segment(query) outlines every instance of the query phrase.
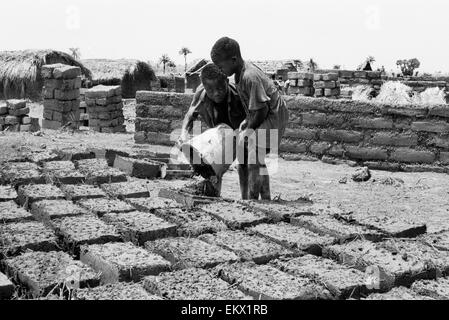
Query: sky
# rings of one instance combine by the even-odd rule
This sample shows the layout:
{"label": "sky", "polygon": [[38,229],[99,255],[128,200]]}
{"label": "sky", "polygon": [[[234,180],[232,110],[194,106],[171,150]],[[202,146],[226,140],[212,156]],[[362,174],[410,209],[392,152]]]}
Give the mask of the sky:
{"label": "sky", "polygon": [[244,59],[255,60],[308,59],[313,58],[321,68],[330,68],[336,64],[348,69],[355,69],[368,55],[375,56],[375,68],[383,66],[388,70],[397,70],[396,61],[400,59],[418,58],[421,62],[420,72],[438,72],[449,73],[449,21],[448,16],[449,4],[446,0],[243,0],[37,0],[3,0],[0,9],[0,50],[42,49],[49,48],[67,52],[70,47],[79,47],[83,58],[132,58],[147,61],[157,61],[162,54],[167,53],[178,65],[185,62],[178,52],[185,45],[193,52],[187,59],[210,58],[210,50],[216,40],[223,36],[229,36],[239,41]]}

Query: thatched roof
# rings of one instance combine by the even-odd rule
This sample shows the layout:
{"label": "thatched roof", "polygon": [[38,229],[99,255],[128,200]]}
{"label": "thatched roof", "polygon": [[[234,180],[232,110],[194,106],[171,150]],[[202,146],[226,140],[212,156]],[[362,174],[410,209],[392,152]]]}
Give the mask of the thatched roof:
{"label": "thatched roof", "polygon": [[87,59],[81,61],[92,73],[92,80],[99,83],[106,82],[115,82],[120,83],[125,76],[126,75],[134,75],[139,72],[148,74],[149,80],[157,80],[154,72],[152,68],[148,63],[137,60],[131,59],[121,59],[117,60],[103,59]]}
{"label": "thatched roof", "polygon": [[41,66],[46,64],[61,63],[80,67],[84,75],[88,78],[91,76],[90,71],[81,63],[72,58],[69,54],[63,52],[52,50],[26,50],[22,51],[0,51],[0,83],[8,79],[10,83],[19,85],[23,82],[27,82],[31,83],[37,81],[40,76],[40,70]]}

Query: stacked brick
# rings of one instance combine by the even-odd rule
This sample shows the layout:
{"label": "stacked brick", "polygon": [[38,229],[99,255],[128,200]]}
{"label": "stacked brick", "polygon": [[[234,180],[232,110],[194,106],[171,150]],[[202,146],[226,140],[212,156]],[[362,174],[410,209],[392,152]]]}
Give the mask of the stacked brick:
{"label": "stacked brick", "polygon": [[62,127],[69,127],[75,129],[79,129],[80,109],[81,68],[62,64],[54,64],[52,65],[45,65],[42,67],[41,74],[44,81],[44,87],[43,91],[44,105],[42,127],[49,129],[58,129]]}
{"label": "stacked brick", "polygon": [[136,110],[135,133],[135,143],[147,143],[167,145],[173,145],[179,137],[179,132],[172,135],[172,132],[181,128],[183,118],[187,111],[193,99],[193,94],[170,93],[149,91],[137,91],[136,96],[137,103]]}
{"label": "stacked brick", "polygon": [[180,93],[184,93],[185,91],[185,78],[183,77],[175,77],[175,92]]}
{"label": "stacked brick", "polygon": [[373,90],[373,96],[377,96],[384,81],[382,77],[382,73],[377,71],[359,71],[339,70],[338,73],[340,82],[342,86],[354,87],[360,85],[371,86]]}
{"label": "stacked brick", "polygon": [[34,132],[39,130],[39,123],[37,118],[30,118],[29,113],[30,109],[26,105],[26,100],[9,100],[4,103],[0,103],[0,131],[6,130],[12,132]]}
{"label": "stacked brick", "polygon": [[121,91],[121,86],[105,86],[102,85],[91,88],[85,92],[85,100],[87,107],[89,118],[89,127],[95,131],[99,132],[110,133],[126,132],[126,126],[124,125],[123,106]]}
{"label": "stacked brick", "polygon": [[339,78],[337,73],[330,73],[326,74],[314,74],[313,80],[314,80],[313,84],[314,88],[314,97],[321,97],[332,98],[334,99],[340,96],[340,83],[337,78]]}
{"label": "stacked brick", "polygon": [[323,99],[318,99],[296,96],[285,96],[287,107],[290,111],[290,120],[282,141],[280,148],[281,153],[288,154],[288,158],[295,158],[294,154],[305,154],[334,163],[338,159],[342,159],[354,161],[373,169],[413,171],[426,171],[449,172],[449,106],[445,105],[426,106],[414,105],[396,106],[340,99],[331,103]]}
{"label": "stacked brick", "polygon": [[314,77],[312,73],[294,72],[289,72],[288,77],[289,85],[287,95],[296,95],[298,94],[306,96],[313,96],[314,92],[313,81],[313,77]]}

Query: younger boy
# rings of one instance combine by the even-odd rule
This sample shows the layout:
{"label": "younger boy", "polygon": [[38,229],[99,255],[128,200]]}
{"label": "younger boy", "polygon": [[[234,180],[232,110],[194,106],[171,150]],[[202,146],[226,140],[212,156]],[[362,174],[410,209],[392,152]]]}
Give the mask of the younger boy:
{"label": "younger boy", "polygon": [[[239,159],[239,170],[240,186],[243,199],[258,199],[260,195],[265,201],[271,199],[269,178],[265,163],[264,157],[274,146],[277,151],[288,120],[288,113],[285,102],[272,80],[267,77],[265,73],[253,64],[243,60],[238,42],[228,37],[223,37],[214,44],[211,53],[212,60],[228,77],[235,74],[236,87],[243,104],[248,111],[248,116],[240,126],[241,136],[238,148],[244,148],[246,152],[243,159]],[[250,130],[255,130],[256,144],[253,148],[250,144],[246,145],[244,138]],[[277,141],[270,141],[272,130],[277,130]],[[255,163],[249,160],[256,158]]]}

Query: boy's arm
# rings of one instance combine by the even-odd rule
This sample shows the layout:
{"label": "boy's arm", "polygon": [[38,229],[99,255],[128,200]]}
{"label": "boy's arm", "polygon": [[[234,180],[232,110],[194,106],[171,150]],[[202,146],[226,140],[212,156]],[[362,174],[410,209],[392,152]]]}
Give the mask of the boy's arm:
{"label": "boy's arm", "polygon": [[266,106],[257,110],[253,111],[251,109],[248,122],[248,128],[251,129],[257,129],[263,122],[266,118],[269,110],[268,104],[266,104]]}
{"label": "boy's arm", "polygon": [[248,79],[244,85],[244,89],[248,94],[249,99],[248,104],[249,114],[243,125],[243,129],[247,128],[252,129],[257,129],[263,122],[266,118],[269,111],[269,103],[270,99],[266,92],[261,79],[256,76]]}
{"label": "boy's arm", "polygon": [[178,143],[182,143],[183,142],[187,139],[189,131],[191,131],[193,127],[193,123],[198,117],[199,113],[199,109],[200,109],[202,105],[201,100],[201,93],[197,92],[195,95],[190,107],[188,111],[185,116],[182,124],[180,137]]}

